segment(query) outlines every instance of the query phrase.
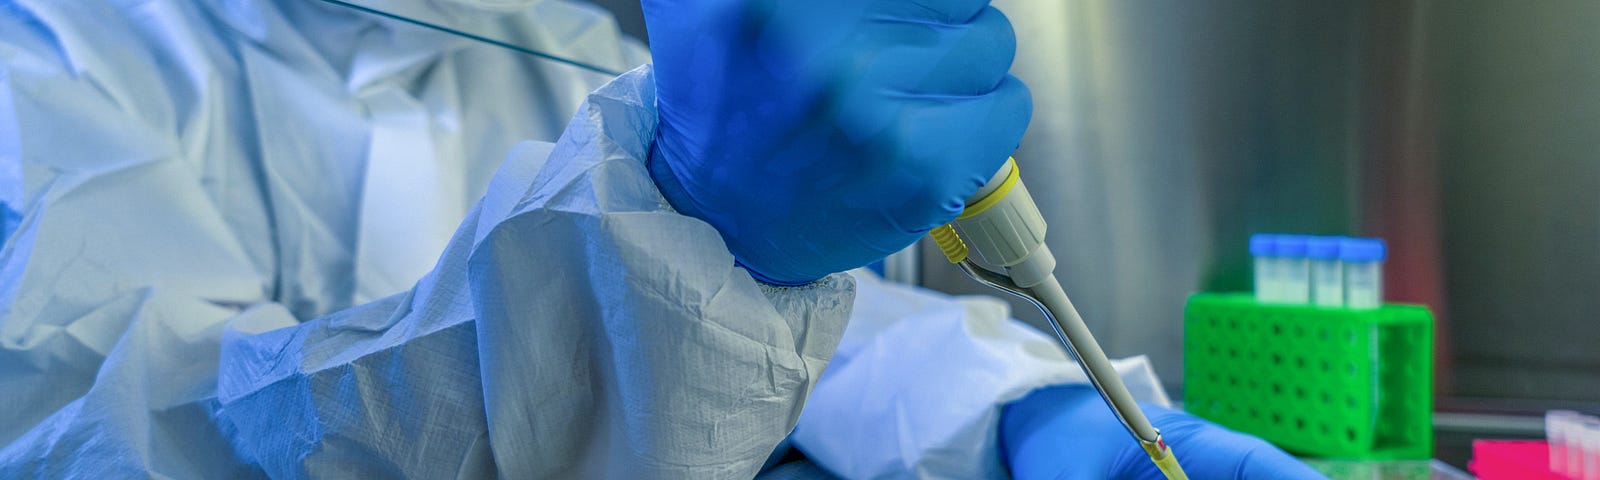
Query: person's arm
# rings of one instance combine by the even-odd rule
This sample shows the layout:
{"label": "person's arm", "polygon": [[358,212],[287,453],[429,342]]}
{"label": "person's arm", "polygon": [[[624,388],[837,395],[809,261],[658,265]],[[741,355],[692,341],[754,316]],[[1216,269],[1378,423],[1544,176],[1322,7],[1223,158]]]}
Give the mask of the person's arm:
{"label": "person's arm", "polygon": [[[481,204],[457,232],[435,269],[408,293],[288,329],[226,341],[219,389],[220,417],[242,456],[277,476],[309,472],[377,475],[404,472],[426,477],[492,471],[511,478],[614,476],[628,478],[753,476],[774,446],[791,430],[803,401],[831,355],[848,313],[852,281],[841,273],[795,289],[762,286],[735,264],[713,228],[669,209],[644,170],[644,156],[654,124],[651,76],[647,67],[624,76],[591,95],[552,150],[524,147],[510,155]],[[524,167],[550,156],[536,175]]]}
{"label": "person's arm", "polygon": [[[274,276],[251,248],[272,241],[248,237],[241,208],[223,211],[205,187],[227,190],[238,171],[199,170],[163,112],[179,104],[157,88],[162,61],[129,56],[138,75],[107,77],[124,69],[86,63],[96,43],[71,36],[86,31],[8,13],[4,18],[5,69],[0,82],[0,155],[19,159],[23,178],[0,178],[0,189],[24,217],[0,257],[0,397],[17,407],[0,410],[0,477],[105,475],[237,478],[262,475],[471,476],[500,469],[511,476],[539,469],[598,475],[750,476],[789,429],[836,341],[849,307],[849,277],[832,275],[804,288],[762,287],[736,266],[712,229],[672,211],[649,180],[642,159],[655,124],[649,73],[634,74],[587,104],[559,145],[525,144],[504,165],[485,198],[461,226],[433,271],[408,291],[301,324],[273,295]],[[100,22],[104,38],[129,33],[108,16],[68,15],[73,21]],[[547,156],[552,168],[538,177]]]}

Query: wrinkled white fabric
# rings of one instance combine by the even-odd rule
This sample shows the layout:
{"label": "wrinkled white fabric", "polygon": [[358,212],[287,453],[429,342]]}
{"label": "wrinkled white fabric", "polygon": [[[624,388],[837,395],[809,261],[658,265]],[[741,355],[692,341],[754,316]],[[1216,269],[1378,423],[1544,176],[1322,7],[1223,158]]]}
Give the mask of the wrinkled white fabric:
{"label": "wrinkled white fabric", "polygon": [[512,154],[481,205],[459,229],[436,267],[411,292],[301,325],[224,343],[218,418],[236,429],[234,447],[273,476],[329,475],[338,477],[451,476],[494,469],[506,478],[749,478],[792,427],[804,400],[831,355],[847,319],[852,281],[843,273],[803,288],[763,288],[737,267],[713,228],[670,211],[647,175],[643,163],[654,125],[652,78],[644,71],[626,75],[591,95],[552,152],[531,145]]}
{"label": "wrinkled white fabric", "polygon": [[[1008,305],[993,296],[953,297],[921,288],[886,282],[867,271],[857,270],[857,298],[849,326],[824,377],[808,401],[792,441],[812,460],[844,478],[1008,478],[998,452],[998,424],[1002,406],[1041,386],[1088,382],[1080,368],[1066,354],[1057,340],[1010,317]],[[1114,365],[1135,399],[1170,406],[1170,401],[1144,356],[1115,360]]]}
{"label": "wrinkled white fabric", "polygon": [[[74,1],[0,3],[0,227],[0,402],[0,476],[230,478],[270,475],[284,477],[749,477],[799,417],[795,442],[825,467],[850,477],[1003,477],[993,462],[998,405],[1035,386],[1081,378],[1047,338],[1014,323],[990,300],[955,300],[864,279],[854,319],[825,375],[821,373],[840,334],[853,279],[842,274],[805,288],[772,289],[750,282],[706,225],[671,213],[641,168],[655,118],[648,70],[629,75],[596,93],[569,125],[566,118],[604,77],[313,1],[187,2]],[[595,8],[550,0],[524,13],[451,17],[544,50],[619,68],[643,62],[645,54]],[[391,2],[398,9],[434,8],[429,3]],[[560,136],[560,144],[515,143]]]}
{"label": "wrinkled white fabric", "polygon": [[[296,323],[405,289],[432,266],[451,231],[512,145],[525,138],[554,139],[585,94],[606,79],[481,44],[315,2],[19,1],[0,4],[0,200],[7,214],[7,240],[0,252],[0,401],[0,454],[5,470],[63,475],[142,471],[154,476],[229,477],[237,468],[208,418],[220,338],[229,327],[241,335]],[[606,61],[638,64],[645,55],[591,7],[551,1],[538,5],[542,12],[568,7],[556,34],[528,33],[528,42],[584,40],[576,49]],[[434,151],[395,157],[370,147],[375,130],[426,140]],[[439,173],[421,184],[371,181],[373,173],[431,168]],[[454,207],[422,212],[367,204],[403,196]],[[545,31],[532,15],[497,17],[528,32]],[[574,34],[577,25],[610,34]],[[425,257],[403,254],[432,249]]]}

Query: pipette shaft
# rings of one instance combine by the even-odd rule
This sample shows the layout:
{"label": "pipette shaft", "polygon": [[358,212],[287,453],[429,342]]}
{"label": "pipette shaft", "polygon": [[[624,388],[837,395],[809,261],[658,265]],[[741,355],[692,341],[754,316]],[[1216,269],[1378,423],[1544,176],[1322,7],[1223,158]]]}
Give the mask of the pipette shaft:
{"label": "pipette shaft", "polygon": [[1064,347],[1078,358],[1081,367],[1113,413],[1168,479],[1187,479],[1168,445],[1143,413],[1053,274],[1055,261],[1044,241],[1045,223],[1022,182],[1013,160],[1009,160],[967,203],[968,207],[955,222],[934,229],[931,235],[949,260],[975,281],[1027,300],[1042,311]]}

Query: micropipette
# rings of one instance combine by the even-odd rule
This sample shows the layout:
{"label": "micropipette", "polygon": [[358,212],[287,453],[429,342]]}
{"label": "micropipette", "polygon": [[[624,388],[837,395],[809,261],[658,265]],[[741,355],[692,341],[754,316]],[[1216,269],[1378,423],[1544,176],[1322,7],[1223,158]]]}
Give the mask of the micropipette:
{"label": "micropipette", "polygon": [[1013,159],[1008,159],[998,172],[966,202],[966,207],[954,222],[935,228],[930,234],[950,262],[975,281],[1026,300],[1041,310],[1063,346],[1077,357],[1081,367],[1110,409],[1168,479],[1187,479],[1173,452],[1139,407],[1054,276],[1055,259],[1044,242],[1045,223],[1036,205],[1023,184]]}

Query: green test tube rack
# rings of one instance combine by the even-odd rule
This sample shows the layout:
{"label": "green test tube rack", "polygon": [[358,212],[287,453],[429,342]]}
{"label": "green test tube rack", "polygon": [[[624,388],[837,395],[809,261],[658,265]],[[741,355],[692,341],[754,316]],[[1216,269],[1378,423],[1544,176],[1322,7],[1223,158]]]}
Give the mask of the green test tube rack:
{"label": "green test tube rack", "polygon": [[1432,393],[1433,318],[1425,306],[1388,304],[1376,309],[1362,310],[1257,303],[1250,294],[1202,294],[1191,296],[1185,309],[1184,340],[1184,408],[1192,413],[1238,431],[1257,435],[1297,455],[1325,457],[1384,459],[1425,459],[1432,456]]}

